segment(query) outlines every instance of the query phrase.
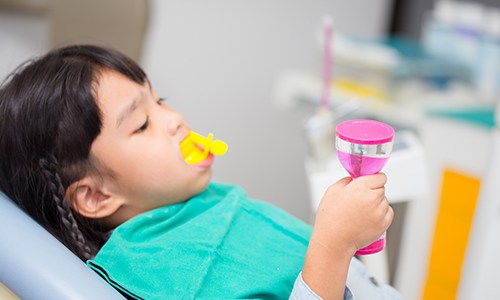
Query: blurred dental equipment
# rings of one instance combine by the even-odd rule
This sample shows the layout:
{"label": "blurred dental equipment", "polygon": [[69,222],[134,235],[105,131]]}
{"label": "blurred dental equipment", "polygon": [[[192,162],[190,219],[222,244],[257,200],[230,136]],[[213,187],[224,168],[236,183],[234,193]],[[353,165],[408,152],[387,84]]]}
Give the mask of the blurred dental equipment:
{"label": "blurred dental equipment", "polygon": [[324,42],[323,45],[323,62],[322,93],[319,108],[316,113],[307,120],[305,124],[306,133],[308,138],[310,155],[318,166],[325,165],[330,158],[334,153],[334,142],[333,119],[332,113],[330,107],[330,99],[331,77],[332,67],[333,63],[331,47],[334,27],[332,17],[328,15],[324,15],[322,25],[322,30]]}

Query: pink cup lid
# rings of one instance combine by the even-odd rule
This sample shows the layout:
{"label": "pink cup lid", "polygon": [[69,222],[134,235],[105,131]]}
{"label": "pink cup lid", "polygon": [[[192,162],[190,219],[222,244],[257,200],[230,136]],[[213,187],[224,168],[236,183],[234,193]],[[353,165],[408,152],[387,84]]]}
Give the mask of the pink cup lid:
{"label": "pink cup lid", "polygon": [[336,135],[343,140],[353,143],[360,144],[381,144],[391,142],[394,136],[394,129],[390,126],[382,122],[373,120],[366,120],[363,119],[359,120],[348,120],[337,125],[336,130]]}

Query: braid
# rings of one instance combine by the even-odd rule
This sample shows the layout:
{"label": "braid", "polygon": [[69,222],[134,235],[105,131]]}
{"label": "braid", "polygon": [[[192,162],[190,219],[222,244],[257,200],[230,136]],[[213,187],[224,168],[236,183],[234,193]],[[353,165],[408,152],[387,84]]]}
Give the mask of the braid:
{"label": "braid", "polygon": [[50,155],[48,159],[43,158],[39,160],[39,164],[44,177],[45,177],[48,185],[48,190],[56,204],[59,215],[63,224],[63,235],[67,237],[69,244],[75,248],[74,251],[80,256],[86,259],[90,259],[93,257],[91,249],[87,243],[83,234],[65,196],[65,190],[61,181],[61,179],[58,173],[59,165],[55,156]]}

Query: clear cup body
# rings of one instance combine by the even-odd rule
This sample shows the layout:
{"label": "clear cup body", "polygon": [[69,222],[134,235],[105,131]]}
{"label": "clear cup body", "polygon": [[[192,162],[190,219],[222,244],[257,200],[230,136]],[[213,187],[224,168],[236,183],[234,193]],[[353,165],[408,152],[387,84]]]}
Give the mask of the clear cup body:
{"label": "clear cup body", "polygon": [[393,141],[380,144],[358,144],[343,140],[337,136],[336,139],[336,148],[338,157],[343,167],[347,170],[351,177],[356,178],[360,176],[375,174],[381,171],[385,165],[392,151]]}

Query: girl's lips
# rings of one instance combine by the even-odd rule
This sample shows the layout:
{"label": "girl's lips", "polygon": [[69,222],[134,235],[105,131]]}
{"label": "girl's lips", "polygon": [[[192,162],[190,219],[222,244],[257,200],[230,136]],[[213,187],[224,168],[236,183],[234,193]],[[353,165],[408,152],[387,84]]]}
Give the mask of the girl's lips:
{"label": "girl's lips", "polygon": [[198,163],[193,165],[193,166],[201,168],[205,168],[210,167],[213,163],[214,159],[214,155],[210,153],[209,154],[206,159]]}

